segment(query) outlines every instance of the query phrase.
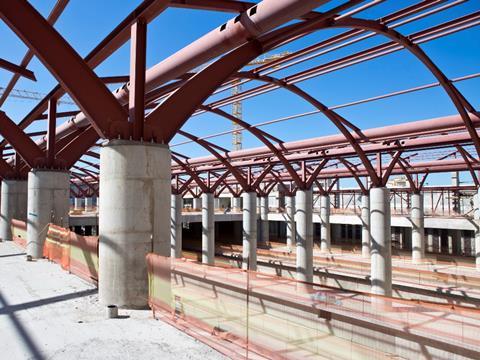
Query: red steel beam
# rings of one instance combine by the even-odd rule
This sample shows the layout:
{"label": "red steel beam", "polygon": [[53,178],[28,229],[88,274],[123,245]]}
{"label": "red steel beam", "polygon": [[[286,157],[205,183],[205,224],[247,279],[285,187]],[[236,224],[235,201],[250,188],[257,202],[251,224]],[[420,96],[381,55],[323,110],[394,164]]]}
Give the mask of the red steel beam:
{"label": "red steel beam", "polygon": [[[53,25],[58,19],[62,12],[63,12],[69,1],[70,0],[58,0],[47,18],[48,23]],[[20,77],[18,74],[14,74],[4,90],[4,91],[0,97],[0,107],[2,106],[17,82]],[[20,63],[20,66],[25,67],[29,64],[34,55],[33,51],[29,49]]]}
{"label": "red steel beam", "polygon": [[4,59],[0,58],[0,68],[2,68],[15,74],[26,78],[31,80],[36,81],[36,78],[33,72],[25,68],[25,67],[14,64]]}
{"label": "red steel beam", "polygon": [[147,27],[146,23],[143,19],[139,19],[132,25],[131,32],[130,72],[129,106],[129,121],[132,125],[132,139],[138,141],[144,137],[144,123],[145,101],[145,80],[146,58],[146,49]]}
{"label": "red steel beam", "polygon": [[12,146],[16,151],[31,168],[41,166],[45,163],[44,154],[42,150],[2,111],[0,111],[0,133]]}
{"label": "red steel beam", "polygon": [[49,101],[48,114],[48,122],[47,139],[46,150],[47,154],[46,159],[46,164],[49,168],[54,166],[55,158],[55,140],[56,118],[57,102],[55,98],[51,98]]}
{"label": "red steel beam", "polygon": [[36,9],[27,2],[22,0],[0,1],[0,16],[7,24],[29,47],[56,78],[62,86],[87,116],[92,125],[100,136],[106,138],[113,134],[112,123],[118,128],[127,120],[126,113],[122,107],[101,81],[84,61],[50,24],[38,13]]}
{"label": "red steel beam", "polygon": [[[145,0],[136,8],[85,57],[85,61],[92,69],[99,65],[126,42],[130,37],[130,25],[139,17],[143,17],[148,23],[155,18],[168,6],[169,0]],[[38,103],[20,123],[19,125],[23,130],[28,126],[47,109],[49,97],[54,97],[59,98],[66,92],[58,85],[51,90],[47,96]],[[67,132],[75,132],[79,121],[72,121],[57,130],[57,135],[61,137],[65,136]],[[81,127],[88,127],[89,123],[86,117],[83,116],[84,122]],[[6,142],[1,142],[0,146],[4,146]]]}

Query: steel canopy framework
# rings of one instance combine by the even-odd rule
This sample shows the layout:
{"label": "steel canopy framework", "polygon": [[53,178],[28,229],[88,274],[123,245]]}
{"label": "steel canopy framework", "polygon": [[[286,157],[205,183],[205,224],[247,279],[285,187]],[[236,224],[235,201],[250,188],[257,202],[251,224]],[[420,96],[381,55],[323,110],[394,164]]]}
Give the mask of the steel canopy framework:
{"label": "steel canopy framework", "polygon": [[[237,196],[244,191],[255,191],[262,196],[279,184],[290,193],[315,186],[320,193],[328,193],[333,185],[326,186],[324,179],[354,178],[364,194],[371,187],[385,186],[391,174],[405,174],[413,192],[421,190],[429,173],[468,170],[475,185],[479,184],[476,173],[479,168],[480,141],[477,129],[480,123],[479,113],[453,83],[418,45],[480,24],[480,10],[407,35],[401,33],[394,28],[428,17],[466,2],[462,0],[424,0],[373,20],[362,18],[362,12],[385,1],[347,1],[332,7],[328,0],[266,0],[256,3],[222,0],[144,1],[128,16],[83,60],[52,26],[69,1],[59,0],[47,21],[26,0],[12,0],[0,4],[0,17],[30,49],[15,74],[0,102],[4,102],[19,75],[25,76],[26,67],[33,53],[60,82],[18,125],[4,113],[0,113],[0,133],[3,137],[2,150],[13,147],[15,155],[4,152],[0,164],[0,178],[24,178],[31,168],[71,169],[73,196],[98,194],[99,167],[96,160],[90,161],[86,157],[98,158],[95,148],[100,139],[122,138],[170,144],[172,151],[172,192],[197,196],[203,193],[229,191]],[[400,50],[409,51],[438,81],[433,86],[442,87],[458,114],[437,119],[411,122],[383,128],[363,130],[298,86],[300,82]],[[222,110],[223,106],[272,91],[281,88],[299,97],[325,116],[339,131],[337,135],[287,143],[257,126],[236,118]],[[145,69],[145,35],[147,25],[169,7],[174,7],[239,13],[234,18],[151,68]],[[181,130],[188,119],[208,111],[238,125],[258,139],[265,147],[230,152],[208,139]],[[108,80],[101,79],[92,71],[130,39],[132,48],[130,81],[112,94],[105,85]],[[282,58],[249,70],[244,67],[253,59],[280,46],[286,45],[315,32],[333,28],[345,30],[325,40],[309,45]],[[389,41],[322,64],[312,64],[298,72],[282,77],[273,76],[274,72],[312,61],[322,55],[367,39],[374,36],[384,37]],[[176,133],[206,149],[212,156],[193,159],[177,152],[171,141]],[[35,141],[25,131],[35,120],[48,118],[45,136]],[[79,107],[78,112],[57,113],[55,104],[67,92]],[[237,83],[255,84],[239,94],[222,96],[223,92]],[[73,118],[58,126],[57,119],[74,114]],[[420,86],[391,96],[428,88]],[[214,60],[200,71],[194,69]],[[220,98],[211,102],[212,94]]]}

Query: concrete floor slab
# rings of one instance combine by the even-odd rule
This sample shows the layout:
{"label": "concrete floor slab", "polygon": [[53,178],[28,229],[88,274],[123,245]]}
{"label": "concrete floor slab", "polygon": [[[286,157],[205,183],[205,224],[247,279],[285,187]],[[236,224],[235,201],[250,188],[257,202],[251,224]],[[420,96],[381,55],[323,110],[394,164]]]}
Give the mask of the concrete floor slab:
{"label": "concrete floor slab", "polygon": [[42,260],[26,263],[24,251],[11,242],[2,242],[0,246],[0,358],[7,359],[148,359],[156,358],[169,359],[224,359],[222,355],[204,344],[163,322],[154,320],[150,310],[119,310],[121,318],[108,320],[104,318],[104,308],[99,305],[97,291],[95,287],[64,271],[58,265]]}

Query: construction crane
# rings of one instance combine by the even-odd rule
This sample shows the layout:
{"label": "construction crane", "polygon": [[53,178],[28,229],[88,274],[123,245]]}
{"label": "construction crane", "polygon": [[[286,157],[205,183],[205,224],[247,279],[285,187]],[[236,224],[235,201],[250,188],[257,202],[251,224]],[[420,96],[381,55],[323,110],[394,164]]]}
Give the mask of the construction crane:
{"label": "construction crane", "polygon": [[[232,150],[241,150],[243,144],[242,127],[236,123],[232,121],[233,126],[232,139]],[[275,60],[280,59],[290,54],[290,52],[286,51],[281,53],[258,58],[247,64],[247,66],[262,65],[266,64]],[[243,119],[243,112],[242,103],[239,99],[232,104],[232,115],[237,118],[241,120]],[[242,92],[242,88],[239,78],[232,84],[236,85],[232,87],[232,95],[234,96]]]}
{"label": "construction crane", "polygon": [[[20,89],[14,89],[10,92],[9,96],[15,98],[26,100],[36,100],[40,101],[48,95],[45,94],[33,91],[26,90]],[[60,100],[59,99],[58,104],[64,104],[72,105],[76,104],[72,101],[68,99],[63,99],[65,100]],[[0,87],[0,96],[5,92],[5,88],[4,87]]]}

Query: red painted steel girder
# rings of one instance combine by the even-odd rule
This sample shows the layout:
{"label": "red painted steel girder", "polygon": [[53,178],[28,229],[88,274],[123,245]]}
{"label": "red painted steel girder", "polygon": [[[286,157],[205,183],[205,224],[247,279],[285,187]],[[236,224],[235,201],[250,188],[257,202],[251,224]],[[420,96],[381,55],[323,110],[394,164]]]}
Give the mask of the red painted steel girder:
{"label": "red painted steel girder", "polygon": [[[241,17],[230,20],[224,28],[217,28],[153,67],[147,70],[145,87],[148,92],[169,81],[182,76],[186,72],[226,52],[247,41],[290,20],[297,18],[328,1],[326,0],[264,0],[257,4],[255,14],[251,15],[244,13]],[[64,135],[75,128],[88,126],[88,121],[82,112],[66,124],[57,128],[57,135]],[[128,90],[120,89],[114,95],[124,105],[128,100]],[[353,4],[361,1],[350,1]],[[35,117],[41,114],[36,113]]]}
{"label": "red painted steel girder", "polygon": [[[140,17],[148,23],[157,17],[168,6],[168,0],[145,0],[136,8],[110,33],[85,57],[85,61],[92,69],[99,65],[126,42],[130,37],[130,27],[133,22]],[[59,98],[66,92],[58,85],[50,91],[48,95],[35,106],[20,123],[19,125],[23,130],[28,126],[47,109],[48,101],[51,97]],[[80,127],[88,127],[90,124],[87,118],[82,114],[83,124],[80,120],[75,121],[74,119],[57,128],[57,137],[64,137],[67,133],[76,131]],[[1,142],[0,146],[4,146],[6,142]]]}
{"label": "red painted steel girder", "polygon": [[[52,9],[47,19],[48,23],[53,25],[57,21],[59,17],[62,13],[70,0],[58,0],[54,7]],[[21,75],[14,74],[11,79],[5,88],[0,98],[0,107],[2,106],[17,82]],[[20,63],[20,66],[26,67],[34,56],[33,52],[29,49],[25,55]]]}
{"label": "red painted steel girder", "polygon": [[17,65],[8,61],[4,59],[0,58],[0,67],[13,73],[31,80],[36,81],[36,78],[34,74],[31,70],[29,70],[22,66]]}
{"label": "red painted steel girder", "polygon": [[[402,124],[363,130],[362,134],[371,142],[383,143],[385,144],[411,137],[425,136],[425,135],[464,130],[463,121],[459,115],[452,115],[443,117],[404,123]],[[320,150],[330,151],[333,155],[337,155],[334,151],[329,149],[335,148],[341,151],[340,147],[344,147],[348,145],[343,135],[339,134],[303,140],[284,143],[279,148],[288,153],[299,151]],[[229,152],[228,157],[231,161],[249,158],[268,157],[272,152],[266,147],[259,147],[257,148],[247,149]],[[186,161],[188,165],[194,166],[216,162],[215,158],[211,156],[190,159]],[[476,127],[480,126],[480,118],[472,115],[472,119]],[[348,153],[352,154],[352,150],[344,150]],[[358,135],[352,132],[353,137]]]}
{"label": "red painted steel girder", "polygon": [[0,1],[0,16],[17,34],[29,47],[56,78],[62,86],[87,116],[99,135],[105,137],[112,136],[113,126],[119,127],[128,120],[126,112],[106,87],[84,61],[50,24],[38,13],[36,9],[27,2],[22,0]]}
{"label": "red painted steel girder", "polygon": [[2,111],[0,111],[0,133],[12,146],[23,159],[29,167],[39,167],[45,165],[45,156],[43,152],[33,141]]}

